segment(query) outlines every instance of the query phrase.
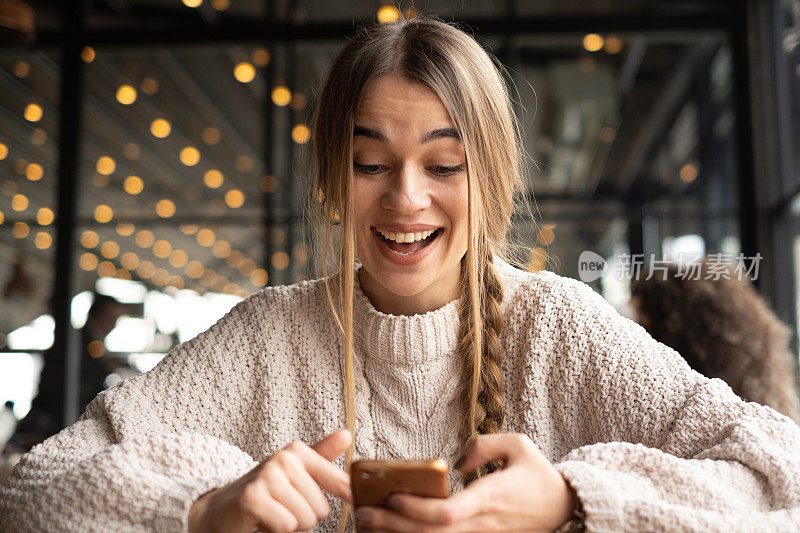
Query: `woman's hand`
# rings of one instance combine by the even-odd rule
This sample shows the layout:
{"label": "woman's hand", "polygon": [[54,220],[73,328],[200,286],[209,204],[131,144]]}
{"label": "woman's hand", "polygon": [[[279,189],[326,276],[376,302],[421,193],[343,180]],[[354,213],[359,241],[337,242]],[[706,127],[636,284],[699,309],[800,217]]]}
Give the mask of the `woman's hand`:
{"label": "woman's hand", "polygon": [[240,478],[199,498],[189,511],[189,532],[194,533],[214,533],[218,532],[251,533],[256,529],[263,532],[291,532],[311,529],[317,522],[326,518],[331,510],[321,488],[348,502],[352,502],[349,475],[335,466],[331,462],[345,452],[350,444],[352,436],[348,430],[340,430],[329,435],[310,447],[299,440],[292,442]]}
{"label": "woman's hand", "polygon": [[375,507],[359,507],[355,512],[360,531],[419,532],[542,531],[551,532],[566,523],[572,515],[575,503],[575,495],[562,476],[528,437],[522,434],[501,433],[497,434],[478,435],[456,467],[462,471],[473,470],[493,459],[503,459],[505,467],[475,481],[462,491],[446,499],[426,498],[403,494],[394,494],[386,502],[393,510]]}

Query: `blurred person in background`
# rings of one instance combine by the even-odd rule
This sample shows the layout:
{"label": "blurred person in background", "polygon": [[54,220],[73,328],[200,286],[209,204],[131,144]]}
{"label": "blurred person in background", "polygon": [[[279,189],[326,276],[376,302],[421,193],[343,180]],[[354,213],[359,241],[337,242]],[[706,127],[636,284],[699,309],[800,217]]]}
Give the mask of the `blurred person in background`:
{"label": "blurred person in background", "polygon": [[654,338],[679,352],[692,368],[705,375],[722,379],[743,399],[770,406],[800,423],[799,394],[792,354],[789,347],[791,331],[771,310],[746,277],[741,276],[732,267],[705,260],[691,270],[670,264],[666,271],[641,276],[633,281],[631,305],[635,311],[637,320]]}

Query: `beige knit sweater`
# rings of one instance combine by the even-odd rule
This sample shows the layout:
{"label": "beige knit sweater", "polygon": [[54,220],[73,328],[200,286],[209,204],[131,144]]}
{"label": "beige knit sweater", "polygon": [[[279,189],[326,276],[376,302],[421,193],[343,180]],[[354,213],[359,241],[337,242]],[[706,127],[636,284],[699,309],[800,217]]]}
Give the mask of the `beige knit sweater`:
{"label": "beige knit sweater", "polygon": [[[770,408],[741,401],[721,380],[710,380],[691,370],[677,353],[652,339],[640,326],[621,316],[586,284],[547,272],[528,274],[500,262],[506,292],[502,305],[506,323],[502,336],[506,415],[504,431],[528,434],[576,490],[586,512],[589,531],[798,531],[800,527],[800,427]],[[235,479],[295,438],[310,444],[343,426],[342,343],[328,308],[322,280],[294,285],[264,289],[241,303],[209,330],[174,349],[155,369],[100,394],[77,422],[27,453],[0,489],[0,531],[185,531],[188,508],[200,494]],[[456,401],[461,365],[455,356],[458,319],[455,301],[421,316],[392,316],[377,312],[358,287],[355,302],[356,352],[364,365],[357,369],[357,457],[443,457],[452,463],[458,454],[457,422],[461,417]],[[341,502],[329,496],[333,512],[315,531],[333,531],[341,515]],[[457,475],[450,476],[454,491],[463,487]]]}

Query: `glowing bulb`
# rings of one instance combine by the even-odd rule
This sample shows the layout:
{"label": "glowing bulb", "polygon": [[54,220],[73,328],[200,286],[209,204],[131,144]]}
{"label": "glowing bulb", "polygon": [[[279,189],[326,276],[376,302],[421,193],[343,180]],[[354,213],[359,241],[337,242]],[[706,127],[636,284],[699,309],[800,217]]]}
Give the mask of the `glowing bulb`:
{"label": "glowing bulb", "polygon": [[188,276],[194,279],[200,278],[205,270],[203,265],[200,261],[194,260],[188,263],[185,268],[185,271]]}
{"label": "glowing bulb", "polygon": [[281,251],[276,253],[272,256],[272,263],[274,267],[278,270],[285,270],[289,265],[290,260],[289,255],[285,252]]}
{"label": "glowing bulb", "polygon": [[166,138],[170,134],[171,130],[171,126],[170,122],[165,119],[161,118],[157,118],[152,121],[150,126],[150,130],[153,135],[158,138]]}
{"label": "glowing bulb", "polygon": [[152,276],[156,269],[155,265],[150,261],[145,260],[145,261],[140,262],[136,269],[136,270],[140,277],[148,279]]}
{"label": "glowing bulb", "polygon": [[255,77],[256,71],[254,67],[251,63],[247,62],[241,62],[236,64],[234,68],[234,76],[239,82],[244,83],[248,83],[252,81]]}
{"label": "glowing bulb", "polygon": [[30,163],[26,168],[25,172],[26,178],[32,181],[36,181],[40,180],[43,176],[43,170],[42,166],[36,163]]}
{"label": "glowing bulb", "polygon": [[24,118],[30,122],[37,122],[41,119],[43,115],[43,111],[42,107],[34,103],[30,103],[25,107],[24,114]]}
{"label": "glowing bulb", "polygon": [[131,175],[124,180],[123,187],[126,193],[133,195],[136,195],[142,192],[144,186],[143,181],[140,177]]}
{"label": "glowing bulb", "polygon": [[96,221],[102,223],[106,223],[110,221],[113,217],[113,212],[112,208],[104,204],[100,204],[95,208],[94,213],[94,217]]}
{"label": "glowing bulb", "polygon": [[192,146],[187,146],[182,148],[179,154],[180,161],[187,166],[192,166],[196,165],[199,161],[201,156],[199,150]]}
{"label": "glowing bulb", "polygon": [[54,220],[54,211],[48,208],[44,207],[37,210],[37,223],[43,226],[50,225]]}
{"label": "glowing bulb", "polygon": [[123,267],[129,270],[133,270],[138,266],[139,262],[139,258],[135,253],[131,252],[124,252],[120,258],[120,262]]}
{"label": "glowing bulb", "polygon": [[115,161],[112,157],[108,156],[101,156],[97,161],[96,165],[96,169],[99,174],[107,176],[111,174],[115,171],[116,167]]}
{"label": "glowing bulb", "polygon": [[680,170],[680,178],[683,182],[688,183],[695,181],[698,176],[698,171],[697,167],[693,164],[687,162]]}
{"label": "glowing bulb", "polygon": [[262,191],[268,193],[274,192],[277,187],[277,179],[271,175],[267,175],[262,178],[260,183]]}
{"label": "glowing bulb", "polygon": [[204,175],[204,182],[207,187],[214,189],[218,188],[224,183],[224,177],[220,170],[212,169],[207,171]]}
{"label": "glowing bulb", "polygon": [[230,0],[211,0],[211,4],[214,9],[218,11],[224,11],[228,9],[230,5]]}
{"label": "glowing bulb", "polygon": [[172,245],[167,241],[162,239],[155,242],[153,246],[153,252],[156,257],[164,259],[168,257],[172,251]]}
{"label": "glowing bulb", "polygon": [[176,208],[174,202],[168,199],[163,199],[158,201],[155,208],[157,215],[163,218],[169,218],[175,214]]}
{"label": "glowing bulb", "polygon": [[254,64],[260,67],[263,67],[269,64],[271,58],[270,53],[267,49],[261,48],[256,48],[252,53],[252,60]]}
{"label": "glowing bulb", "polygon": [[292,129],[291,136],[293,141],[299,144],[302,144],[308,142],[310,135],[310,130],[306,125],[302,124],[297,124]]}
{"label": "glowing bulb", "polygon": [[285,86],[276,86],[272,91],[271,96],[273,103],[279,106],[286,106],[291,100],[292,95],[290,90]]}
{"label": "glowing bulb", "polygon": [[377,12],[377,18],[380,23],[387,23],[395,21],[399,18],[399,12],[397,8],[391,5],[384,5],[379,8]]}
{"label": "glowing bulb", "polygon": [[192,235],[198,232],[198,225],[182,225],[180,226],[179,227],[180,231],[185,235]]}
{"label": "glowing bulb", "polygon": [[128,236],[132,235],[135,230],[135,227],[133,223],[119,223],[116,227],[117,233],[122,236]]}
{"label": "glowing bulb", "polygon": [[2,160],[6,158],[8,154],[8,147],[4,143],[0,143],[0,160]]}
{"label": "glowing bulb", "polygon": [[91,230],[87,230],[82,233],[80,240],[82,246],[86,248],[92,248],[96,246],[99,242],[99,238],[97,233]]}
{"label": "glowing bulb", "polygon": [[120,251],[119,245],[113,241],[107,241],[102,244],[100,249],[101,253],[105,258],[110,259],[117,257]]}
{"label": "glowing bulb", "polygon": [[44,129],[39,128],[35,128],[31,134],[31,143],[35,145],[40,146],[44,145],[47,139],[47,134]]}
{"label": "glowing bulb", "polygon": [[245,200],[244,195],[241,190],[236,189],[232,189],[225,194],[225,201],[228,206],[232,208],[238,208],[242,206]]}
{"label": "glowing bulb", "polygon": [[610,54],[617,54],[622,51],[623,45],[622,40],[614,36],[609,36],[605,41],[605,51]]}
{"label": "glowing bulb", "polygon": [[255,286],[262,287],[266,285],[268,281],[268,273],[263,269],[260,268],[253,271],[250,276],[251,283]]}
{"label": "glowing bulb", "polygon": [[169,263],[174,267],[179,268],[183,267],[187,264],[188,260],[188,256],[186,252],[177,248],[176,250],[173,250],[169,257]]}
{"label": "glowing bulb", "polygon": [[208,145],[214,145],[218,144],[221,138],[221,132],[216,128],[212,127],[208,127],[203,130],[201,135],[203,142]]}
{"label": "glowing bulb", "polygon": [[604,42],[603,37],[597,34],[587,34],[583,39],[583,44],[584,48],[588,51],[593,52],[597,51],[603,48]]}
{"label": "glowing bulb", "polygon": [[212,248],[212,254],[216,257],[221,258],[225,258],[231,253],[231,249],[230,245],[227,241],[221,240],[217,240],[214,244]]}
{"label": "glowing bulb", "polygon": [[182,0],[183,4],[191,8],[196,8],[200,6],[201,5],[203,0]]}
{"label": "glowing bulb", "polygon": [[52,243],[52,237],[46,232],[37,232],[37,233],[34,239],[34,244],[36,248],[44,250],[50,247]]}
{"label": "glowing bulb", "polygon": [[199,244],[204,247],[209,247],[213,244],[216,239],[214,232],[211,229],[205,228],[197,232],[196,239]]}
{"label": "glowing bulb", "polygon": [[158,91],[159,85],[157,80],[148,76],[147,78],[143,79],[141,84],[141,88],[142,92],[149,96],[154,94]]}
{"label": "glowing bulb", "polygon": [[137,97],[137,93],[134,87],[130,85],[124,84],[118,87],[116,94],[116,98],[118,102],[124,105],[131,105],[136,101]]}
{"label": "glowing bulb", "polygon": [[141,230],[136,234],[135,241],[137,245],[143,248],[147,248],[151,246],[154,242],[155,238],[152,232],[148,230]]}
{"label": "glowing bulb", "polygon": [[25,78],[30,72],[30,66],[27,62],[23,61],[17,61],[13,68],[13,73],[16,77],[21,78]]}
{"label": "glowing bulb", "polygon": [[27,197],[23,194],[15,194],[12,198],[11,202],[11,206],[13,210],[18,211],[24,211],[29,205],[29,201]]}
{"label": "glowing bulb", "polygon": [[98,264],[98,260],[96,256],[92,253],[86,252],[81,255],[79,262],[81,269],[85,271],[92,271],[97,268]]}
{"label": "glowing bulb", "polygon": [[141,149],[136,143],[130,142],[124,145],[123,150],[123,155],[126,159],[131,160],[135,160],[139,158],[141,154]]}
{"label": "glowing bulb", "polygon": [[16,222],[13,226],[12,233],[14,237],[20,239],[24,238],[28,236],[30,231],[28,224],[21,222]]}
{"label": "glowing bulb", "polygon": [[96,56],[95,50],[90,46],[85,46],[81,52],[81,58],[85,63],[89,63],[93,62]]}

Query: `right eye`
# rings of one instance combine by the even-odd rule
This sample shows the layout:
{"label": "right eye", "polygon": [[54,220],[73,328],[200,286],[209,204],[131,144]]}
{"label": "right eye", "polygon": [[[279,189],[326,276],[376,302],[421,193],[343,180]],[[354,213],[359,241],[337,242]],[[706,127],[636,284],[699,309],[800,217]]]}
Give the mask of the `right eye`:
{"label": "right eye", "polygon": [[366,174],[378,174],[384,166],[380,165],[365,165],[354,162],[353,165],[354,170]]}

